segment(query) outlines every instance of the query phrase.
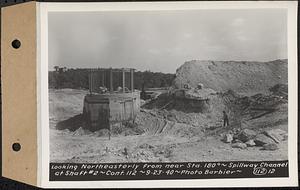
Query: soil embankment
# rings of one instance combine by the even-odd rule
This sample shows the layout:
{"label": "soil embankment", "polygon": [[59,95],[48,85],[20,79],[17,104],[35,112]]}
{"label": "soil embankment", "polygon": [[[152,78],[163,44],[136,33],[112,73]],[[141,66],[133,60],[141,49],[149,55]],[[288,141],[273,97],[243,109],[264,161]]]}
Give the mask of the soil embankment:
{"label": "soil embankment", "polygon": [[288,62],[286,58],[281,60],[276,60],[268,62],[259,62],[237,61],[200,61],[196,60],[185,62],[182,66],[177,69],[176,76],[174,82],[175,88],[183,88],[184,84],[188,84],[193,87],[196,87],[198,83],[202,83],[205,87],[210,88],[216,91],[226,91],[230,89],[240,93],[249,93],[253,94],[268,91],[269,88],[277,84],[283,84],[287,83],[288,75]]}
{"label": "soil embankment", "polygon": [[[194,89],[201,82],[205,88],[214,89],[205,96],[208,100],[202,101],[181,98],[177,99],[170,92],[164,93],[152,100],[147,102],[141,107],[141,111],[136,118],[134,124],[126,125],[113,125],[111,139],[108,138],[108,132],[103,130],[91,132],[83,128],[83,123],[81,115],[83,107],[83,98],[89,92],[82,90],[65,89],[55,90],[49,90],[50,125],[50,141],[51,161],[70,162],[126,162],[197,161],[256,160],[282,160],[287,159],[287,143],[285,135],[288,130],[288,97],[287,74],[287,60],[278,60],[264,63],[252,62],[234,62],[192,61],[186,63],[178,69],[174,83],[175,87],[180,88],[187,84],[191,86],[189,90],[202,97],[201,90]],[[223,127],[223,110],[228,114],[230,123],[229,127]],[[275,151],[261,151],[262,145],[270,142]],[[258,145],[252,145],[254,141]]]}

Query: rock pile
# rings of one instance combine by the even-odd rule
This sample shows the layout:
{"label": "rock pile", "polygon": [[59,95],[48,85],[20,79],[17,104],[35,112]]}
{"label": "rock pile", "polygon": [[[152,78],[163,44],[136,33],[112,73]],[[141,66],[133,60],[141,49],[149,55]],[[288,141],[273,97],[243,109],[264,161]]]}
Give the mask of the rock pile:
{"label": "rock pile", "polygon": [[266,144],[270,144],[274,143],[273,139],[270,138],[263,134],[259,134],[255,137],[254,142],[255,142],[257,146],[262,146]]}
{"label": "rock pile", "polygon": [[260,150],[269,150],[273,151],[278,149],[278,145],[276,145],[282,141],[286,140],[287,134],[288,133],[280,129],[275,129],[265,130],[261,132],[257,133],[256,131],[249,129],[244,129],[240,131],[234,130],[224,135],[222,141],[226,143],[232,143],[232,148],[236,148],[245,149],[248,147],[253,147],[255,146],[263,148]]}
{"label": "rock pile", "polygon": [[231,143],[233,140],[233,135],[231,134],[225,134],[223,141],[226,143]]}
{"label": "rock pile", "polygon": [[285,98],[289,97],[288,96],[288,84],[276,84],[276,85],[268,89],[273,93],[273,94],[284,97]]}
{"label": "rock pile", "polygon": [[236,148],[245,149],[247,148],[247,145],[244,143],[237,142],[237,143],[232,144],[232,148]]}
{"label": "rock pile", "polygon": [[249,140],[245,143],[247,146],[248,147],[252,147],[256,145],[256,144],[252,138],[251,140]]}
{"label": "rock pile", "polygon": [[255,131],[249,129],[245,129],[241,131],[238,135],[237,139],[238,139],[243,142],[246,142],[252,139],[257,135]]}
{"label": "rock pile", "polygon": [[279,142],[284,140],[287,133],[284,131],[280,129],[274,129],[272,130],[264,131],[264,134],[269,137],[277,143],[279,143]]}

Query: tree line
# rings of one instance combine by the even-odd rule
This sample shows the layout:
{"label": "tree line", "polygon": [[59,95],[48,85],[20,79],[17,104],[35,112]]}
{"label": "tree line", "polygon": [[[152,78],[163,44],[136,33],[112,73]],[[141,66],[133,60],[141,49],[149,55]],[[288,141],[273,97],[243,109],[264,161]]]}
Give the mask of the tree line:
{"label": "tree line", "polygon": [[[61,89],[61,88],[84,89],[89,89],[89,77],[90,69],[71,69],[63,68],[61,69],[56,66],[55,71],[49,71],[49,88]],[[175,74],[167,74],[159,72],[143,71],[138,71],[134,73],[134,83],[135,89],[141,90],[144,88],[156,88],[167,87],[171,86],[173,81],[175,77]]]}

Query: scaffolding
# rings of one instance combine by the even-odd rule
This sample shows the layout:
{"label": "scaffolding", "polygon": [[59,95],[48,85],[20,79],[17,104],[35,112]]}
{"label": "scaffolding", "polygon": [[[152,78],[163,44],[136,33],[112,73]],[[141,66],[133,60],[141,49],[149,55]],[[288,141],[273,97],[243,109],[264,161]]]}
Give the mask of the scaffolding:
{"label": "scaffolding", "polygon": [[120,88],[121,89],[123,93],[130,92],[134,92],[134,73],[135,69],[121,68],[123,69],[115,69],[111,68],[107,69],[100,68],[102,69],[90,69],[89,80],[89,88],[90,94],[99,93],[101,93],[101,88],[107,89],[107,92],[112,93],[116,92],[120,92]]}
{"label": "scaffolding", "polygon": [[134,69],[125,69],[127,68],[116,69],[110,68],[106,69],[100,68],[102,69],[91,69],[89,76],[89,94],[85,96],[84,100],[83,115],[85,119],[85,127],[90,130],[94,131],[102,129],[107,129],[111,130],[111,126],[116,123],[119,123],[131,121],[133,122],[137,114],[140,110],[140,91],[134,89]]}

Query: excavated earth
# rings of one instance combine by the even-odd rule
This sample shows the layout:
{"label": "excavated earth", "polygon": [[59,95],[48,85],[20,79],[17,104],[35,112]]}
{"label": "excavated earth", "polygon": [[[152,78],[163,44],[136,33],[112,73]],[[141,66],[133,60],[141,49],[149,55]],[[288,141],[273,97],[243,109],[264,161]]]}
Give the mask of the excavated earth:
{"label": "excavated earth", "polygon": [[202,83],[206,87],[210,88],[216,91],[226,91],[231,89],[239,93],[251,93],[251,94],[268,92],[269,88],[277,84],[286,84],[288,80],[288,68],[287,59],[280,60],[276,60],[268,62],[260,62],[238,61],[200,61],[196,60],[185,62],[182,66],[177,69],[176,74],[176,78],[174,81],[174,85],[178,88],[182,88],[186,83],[193,87],[196,87],[198,83]]}
{"label": "excavated earth", "polygon": [[[288,123],[287,68],[287,60],[278,60],[273,62],[263,63],[235,62],[203,62],[193,61],[186,63],[177,70],[173,89],[187,83],[194,87],[200,82],[208,89],[212,89],[207,101],[195,101],[190,99],[176,98],[168,93],[161,94],[158,98],[148,101],[141,107],[141,111],[137,116],[134,124],[117,124],[112,127],[112,137],[109,141],[107,130],[91,132],[83,128],[81,116],[84,96],[89,92],[71,89],[49,90],[50,126],[50,161],[55,162],[90,162],[94,163],[105,162],[127,162],[208,161],[253,160],[286,160],[288,148],[287,137],[281,139],[280,142],[276,142],[276,150],[263,150],[262,146],[252,146],[241,148],[234,148],[235,142],[223,143],[224,137],[231,133],[237,142],[240,135],[245,129],[255,131],[255,136],[261,136],[269,130],[280,130],[287,133],[288,129]],[[223,110],[229,114],[230,127],[222,127],[222,114]],[[201,93],[201,91],[191,89],[195,93]]]}

